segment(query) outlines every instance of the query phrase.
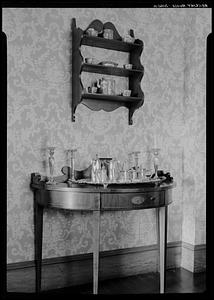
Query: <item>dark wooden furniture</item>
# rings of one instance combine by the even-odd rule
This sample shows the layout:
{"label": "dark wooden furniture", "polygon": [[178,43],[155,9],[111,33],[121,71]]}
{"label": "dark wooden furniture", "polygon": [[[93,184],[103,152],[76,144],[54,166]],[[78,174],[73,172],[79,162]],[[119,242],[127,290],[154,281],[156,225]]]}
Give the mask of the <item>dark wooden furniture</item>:
{"label": "dark wooden furniture", "polygon": [[[124,42],[113,24],[110,21],[104,24],[98,20],[94,20],[87,28],[93,28],[99,32],[104,29],[108,28],[113,30],[113,38],[112,40],[97,36],[88,36],[85,31],[76,27],[76,21],[73,17],[71,26],[72,34],[72,110],[72,121],[75,122],[75,113],[77,106],[81,103],[83,104],[92,110],[97,111],[102,109],[109,112],[123,106],[127,108],[129,112],[129,125],[133,124],[133,120],[132,118],[135,110],[142,106],[144,102],[144,95],[141,89],[140,83],[144,73],[144,68],[141,64],[140,60],[140,56],[143,50],[143,41],[137,39],[132,43]],[[110,95],[85,93],[83,92],[84,88],[81,81],[81,72],[88,72],[111,75],[125,77],[129,78],[129,88],[132,92],[130,97],[115,95]],[[123,52],[129,52],[129,63],[133,65],[133,69],[128,70],[122,68],[106,66],[96,64],[96,65],[84,63],[83,57],[81,53],[81,45],[87,45],[87,46],[103,48]]]}
{"label": "dark wooden furniture", "polygon": [[160,271],[160,293],[164,293],[165,285],[165,270],[166,254],[167,232],[167,207],[172,201],[172,193],[173,183],[163,183],[159,185],[138,183],[134,184],[109,184],[107,188],[100,186],[63,183],[58,183],[54,185],[48,185],[43,181],[35,180],[33,175],[31,186],[34,192],[34,208],[35,240],[36,286],[36,292],[39,293],[41,289],[41,275],[42,253],[43,212],[44,207],[73,210],[88,211],[93,211],[93,217],[94,226],[93,237],[94,241],[93,252],[93,293],[97,295],[98,289],[99,252],[100,220],[100,213],[108,211],[150,209],[155,207],[156,211],[156,220],[158,236]]}

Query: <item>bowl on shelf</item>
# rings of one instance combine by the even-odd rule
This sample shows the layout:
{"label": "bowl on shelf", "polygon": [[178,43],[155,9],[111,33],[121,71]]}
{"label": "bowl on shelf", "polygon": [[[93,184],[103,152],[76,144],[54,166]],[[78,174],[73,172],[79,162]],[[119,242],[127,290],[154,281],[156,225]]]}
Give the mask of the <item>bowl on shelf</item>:
{"label": "bowl on shelf", "polygon": [[118,65],[119,64],[111,61],[103,61],[98,64],[105,66],[117,67]]}
{"label": "bowl on shelf", "polygon": [[85,63],[90,64],[98,64],[98,61],[94,58],[92,58],[88,57],[90,58],[85,58]]}

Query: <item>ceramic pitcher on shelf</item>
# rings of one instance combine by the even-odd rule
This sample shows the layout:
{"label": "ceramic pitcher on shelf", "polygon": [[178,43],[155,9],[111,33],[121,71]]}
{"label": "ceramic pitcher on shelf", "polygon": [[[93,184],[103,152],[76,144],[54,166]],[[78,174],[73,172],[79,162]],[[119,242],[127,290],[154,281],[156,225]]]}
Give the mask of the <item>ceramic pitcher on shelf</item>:
{"label": "ceramic pitcher on shelf", "polygon": [[114,95],[115,93],[115,80],[111,78],[107,77],[105,78],[103,77],[102,79],[98,79],[97,81],[97,85],[98,89],[101,94],[110,95]]}

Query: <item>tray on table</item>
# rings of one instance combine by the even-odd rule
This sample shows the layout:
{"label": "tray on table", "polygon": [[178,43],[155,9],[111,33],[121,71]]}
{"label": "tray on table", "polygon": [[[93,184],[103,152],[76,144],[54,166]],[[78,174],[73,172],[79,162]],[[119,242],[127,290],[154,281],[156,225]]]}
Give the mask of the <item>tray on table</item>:
{"label": "tray on table", "polygon": [[131,181],[131,180],[125,182],[123,181],[108,181],[101,183],[103,182],[94,182],[89,179],[82,179],[76,180],[71,182],[72,186],[74,185],[87,187],[91,186],[98,187],[102,187],[106,188],[109,187],[111,188],[120,186],[123,187],[130,187],[137,186],[135,187],[142,186],[153,186],[158,185],[164,180],[160,178],[156,179],[152,179],[148,178],[148,179],[139,180],[135,180]]}

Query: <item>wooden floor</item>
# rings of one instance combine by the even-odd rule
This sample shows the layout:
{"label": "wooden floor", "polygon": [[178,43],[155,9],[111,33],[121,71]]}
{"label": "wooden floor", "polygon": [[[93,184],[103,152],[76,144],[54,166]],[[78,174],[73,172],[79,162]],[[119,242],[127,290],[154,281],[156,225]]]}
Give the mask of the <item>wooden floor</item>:
{"label": "wooden floor", "polygon": [[[99,294],[105,294],[109,295],[118,294],[159,294],[159,273],[148,273],[145,274],[133,276],[102,281],[99,282]],[[206,273],[193,273],[181,268],[177,269],[169,270],[166,271],[166,294],[175,293],[202,293],[206,291]],[[85,285],[60,289],[45,291],[41,292],[40,296],[48,296],[48,298],[54,296],[58,297],[67,295],[76,294],[92,294],[92,283]],[[29,293],[8,293],[7,298],[15,299],[17,295],[21,299],[33,299],[35,294]]]}
{"label": "wooden floor", "polygon": [[[113,279],[99,282],[99,294],[154,294],[159,293],[159,273],[148,273],[145,274],[123,278]],[[196,273],[194,274],[184,269],[176,269],[174,270],[167,270],[166,275],[166,293],[200,293],[205,292],[206,288],[206,273]],[[56,294],[92,294],[92,283],[83,286],[47,291],[42,293],[51,295]]]}

